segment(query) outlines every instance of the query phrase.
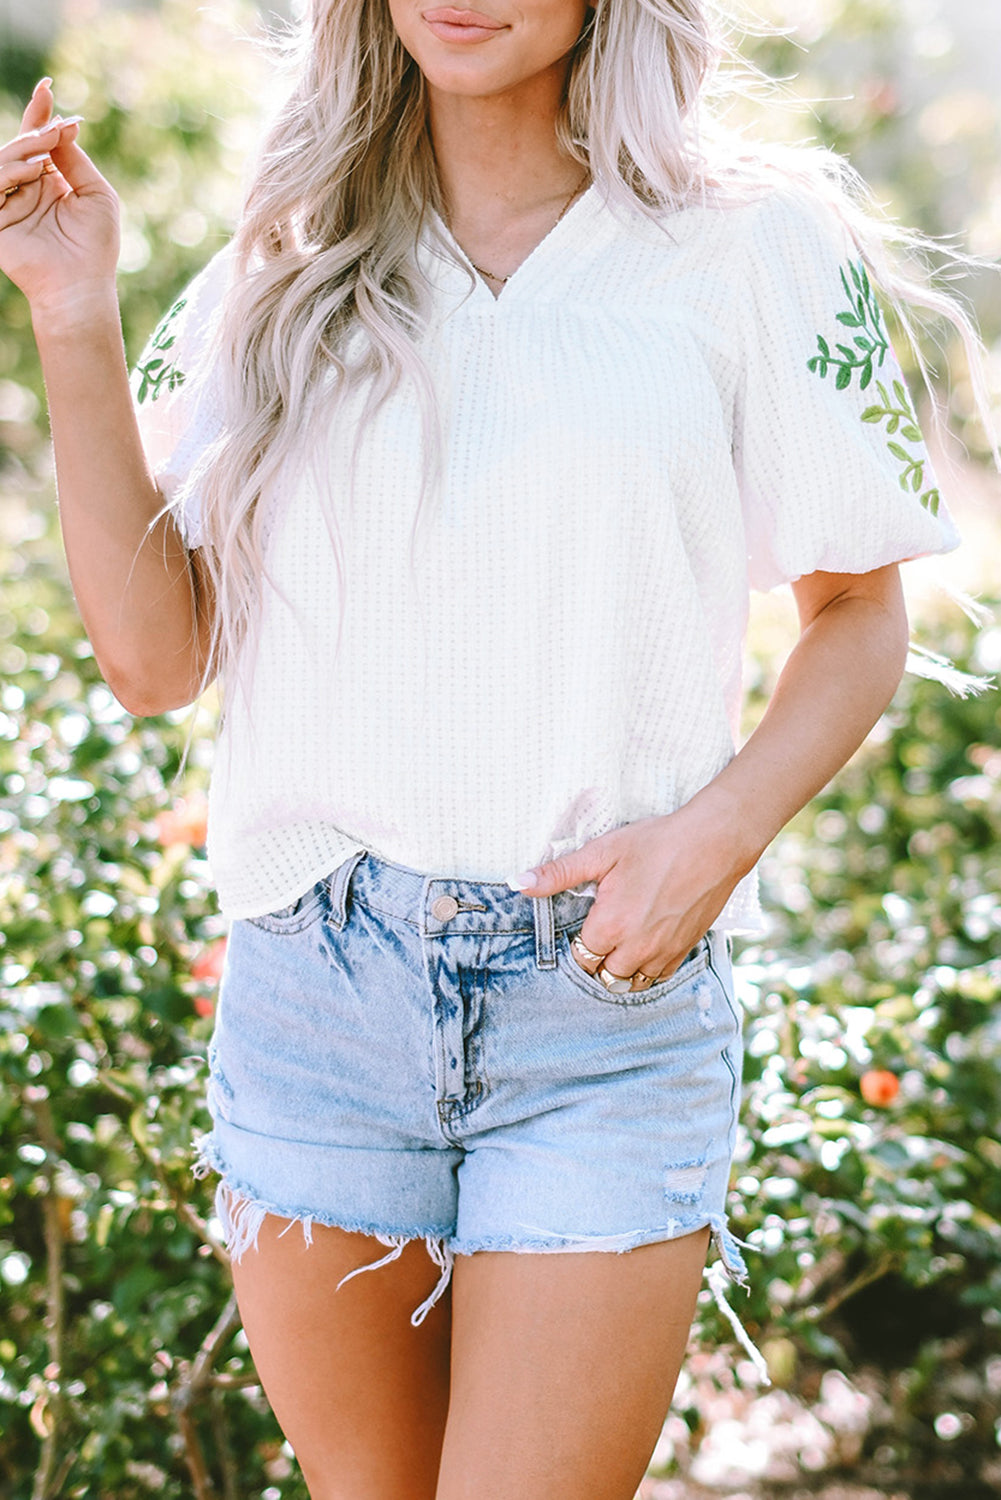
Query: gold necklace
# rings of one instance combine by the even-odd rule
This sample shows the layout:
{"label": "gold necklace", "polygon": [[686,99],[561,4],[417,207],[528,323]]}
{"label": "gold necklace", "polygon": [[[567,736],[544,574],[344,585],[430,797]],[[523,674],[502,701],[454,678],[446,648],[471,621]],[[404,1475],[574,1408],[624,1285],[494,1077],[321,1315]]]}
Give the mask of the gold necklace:
{"label": "gold necklace", "polygon": [[[575,187],[561,208],[559,214],[545,237],[561,222],[573,203],[589,183],[590,174],[586,172],[579,184]],[[507,284],[514,272],[509,273],[505,276],[500,276],[479,266],[467,254],[467,259],[472,267],[480,276],[498,283],[502,286]],[[446,226],[451,234],[451,226],[446,219]]]}

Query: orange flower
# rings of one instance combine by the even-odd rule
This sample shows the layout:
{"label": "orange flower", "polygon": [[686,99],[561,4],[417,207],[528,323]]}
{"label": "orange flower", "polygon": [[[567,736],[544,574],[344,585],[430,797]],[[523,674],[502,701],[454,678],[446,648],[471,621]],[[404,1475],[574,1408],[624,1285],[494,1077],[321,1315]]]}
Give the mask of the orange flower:
{"label": "orange flower", "polygon": [[193,962],[190,970],[192,978],[201,983],[215,984],[220,980],[223,970],[227,941],[226,937],[220,937],[208,945]]}
{"label": "orange flower", "polygon": [[899,1080],[896,1074],[884,1069],[871,1069],[862,1075],[860,1081],[860,1091],[865,1102],[874,1106],[886,1107],[895,1099],[899,1091]]}
{"label": "orange flower", "polygon": [[204,845],[207,831],[207,797],[202,791],[196,791],[185,797],[180,798],[173,807],[162,812],[156,818],[157,837],[162,846],[185,844],[197,847]]}

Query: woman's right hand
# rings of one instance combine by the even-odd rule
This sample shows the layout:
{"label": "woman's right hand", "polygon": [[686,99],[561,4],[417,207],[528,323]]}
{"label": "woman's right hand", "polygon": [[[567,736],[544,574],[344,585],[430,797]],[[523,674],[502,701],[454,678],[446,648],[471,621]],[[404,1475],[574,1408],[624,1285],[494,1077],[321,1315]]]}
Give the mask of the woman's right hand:
{"label": "woman's right hand", "polygon": [[43,79],[37,86],[22,118],[20,135],[0,148],[0,267],[28,297],[34,319],[51,317],[71,324],[77,316],[87,317],[88,305],[113,288],[120,243],[118,201],[115,192],[76,143],[79,126],[75,123],[64,125],[52,117],[53,99],[49,80]]}

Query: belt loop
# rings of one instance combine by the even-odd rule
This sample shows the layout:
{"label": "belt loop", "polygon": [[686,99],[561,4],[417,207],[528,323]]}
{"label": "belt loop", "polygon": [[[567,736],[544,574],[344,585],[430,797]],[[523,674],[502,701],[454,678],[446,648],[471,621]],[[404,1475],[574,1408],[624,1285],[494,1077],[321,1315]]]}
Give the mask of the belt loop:
{"label": "belt loop", "polygon": [[724,929],[711,928],[703,940],[706,947],[709,966],[725,989],[732,994],[733,990],[733,968],[731,954],[732,950],[729,932]]}
{"label": "belt loop", "polygon": [[535,929],[536,957],[537,966],[541,969],[554,969],[556,965],[555,919],[552,896],[547,896],[532,898]]}
{"label": "belt loop", "polygon": [[362,849],[347,858],[333,873],[329,878],[330,922],[337,931],[342,930],[347,920],[347,909],[348,895],[351,878],[357,866],[368,852]]}

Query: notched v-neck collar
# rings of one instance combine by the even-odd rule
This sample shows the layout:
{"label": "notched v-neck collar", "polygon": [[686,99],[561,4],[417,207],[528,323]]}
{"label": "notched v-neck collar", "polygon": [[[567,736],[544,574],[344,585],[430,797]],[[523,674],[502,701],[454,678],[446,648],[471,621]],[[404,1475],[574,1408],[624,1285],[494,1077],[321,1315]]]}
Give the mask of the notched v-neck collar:
{"label": "notched v-neck collar", "polygon": [[440,237],[454,254],[453,264],[475,277],[475,285],[469,294],[470,302],[489,310],[519,299],[525,291],[543,282],[550,268],[560,264],[560,258],[572,254],[574,247],[580,244],[582,226],[591,219],[602,201],[599,187],[593,181],[530,251],[510,275],[499,293],[494,293],[476,269],[439,214],[433,211],[431,217]]}

